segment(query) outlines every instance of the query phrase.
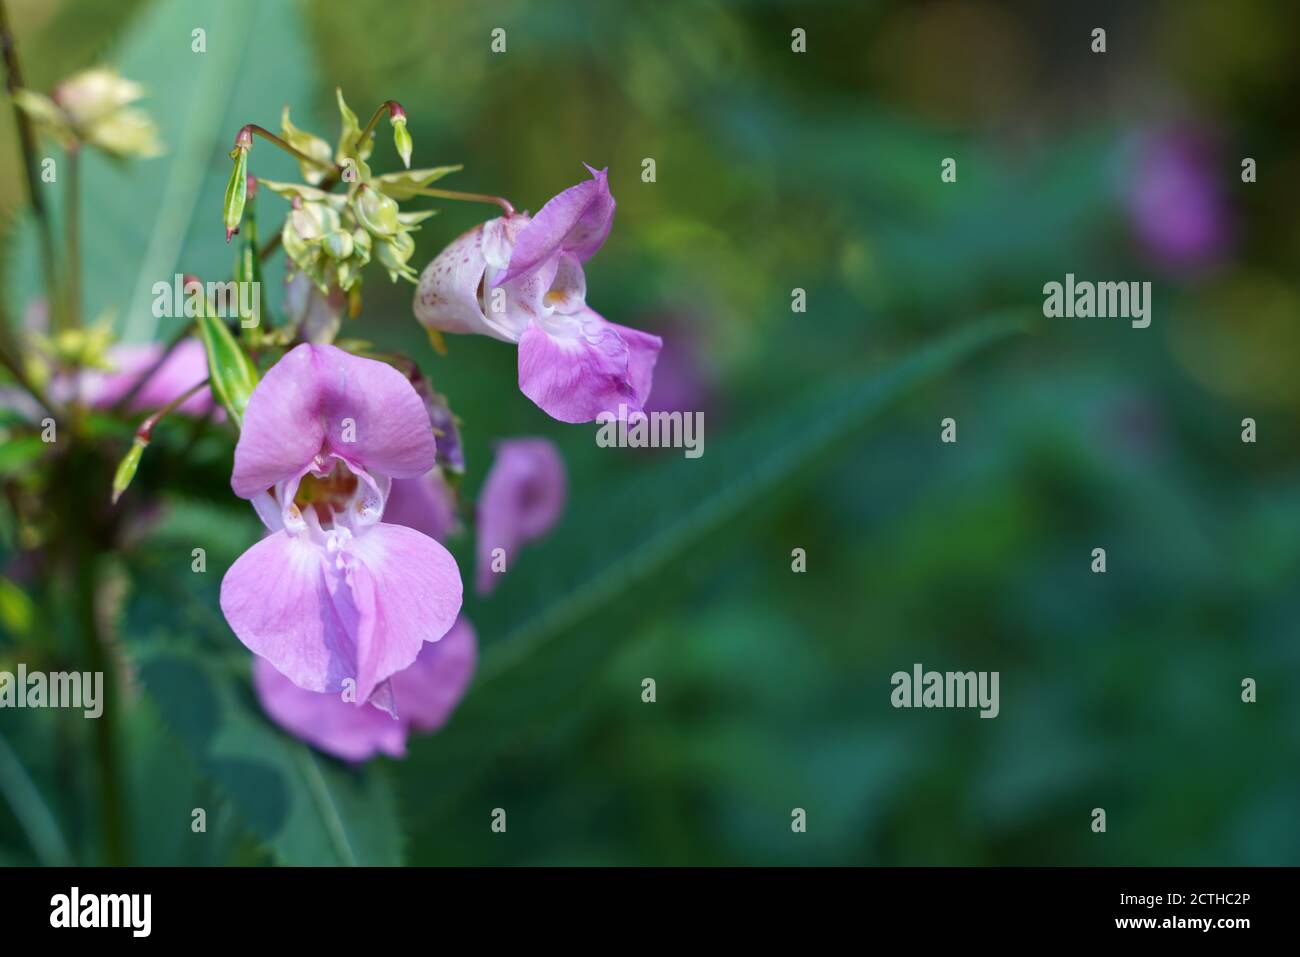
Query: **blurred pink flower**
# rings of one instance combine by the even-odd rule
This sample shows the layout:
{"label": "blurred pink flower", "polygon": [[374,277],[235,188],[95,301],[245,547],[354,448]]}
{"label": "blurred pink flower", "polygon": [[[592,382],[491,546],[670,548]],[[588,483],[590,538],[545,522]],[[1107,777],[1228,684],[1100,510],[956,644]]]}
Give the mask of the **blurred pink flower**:
{"label": "blurred pink flower", "polygon": [[495,459],[482,488],[476,510],[476,590],[485,595],[494,590],[499,574],[510,567],[521,546],[547,534],[562,514],[567,492],[567,484],[563,460],[552,442],[538,438],[521,438],[501,442],[497,447]]}
{"label": "blurred pink flower", "polygon": [[1179,126],[1148,135],[1139,140],[1129,180],[1127,200],[1130,222],[1139,244],[1150,258],[1168,270],[1183,272],[1212,266],[1226,257],[1233,243],[1233,223],[1223,184],[1225,177],[1232,175],[1232,168],[1222,161],[1211,137],[1194,129]]}

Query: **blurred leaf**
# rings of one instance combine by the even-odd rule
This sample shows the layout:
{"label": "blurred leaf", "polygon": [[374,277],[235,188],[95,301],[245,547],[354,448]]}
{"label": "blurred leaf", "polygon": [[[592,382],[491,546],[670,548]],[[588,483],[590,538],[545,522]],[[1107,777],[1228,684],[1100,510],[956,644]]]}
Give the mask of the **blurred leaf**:
{"label": "blurred leaf", "polygon": [[394,797],[388,781],[378,765],[353,770],[314,753],[305,745],[281,733],[259,714],[245,674],[216,659],[186,650],[145,645],[137,656],[141,677],[167,726],[178,736],[200,768],[230,800],[243,825],[273,851],[280,863],[293,866],[391,866],[401,864],[402,843]]}
{"label": "blurred leaf", "polygon": [[0,576],[0,624],[6,632],[20,639],[27,639],[31,637],[32,627],[36,619],[36,608],[30,597],[7,577]]}
{"label": "blurred leaf", "polygon": [[[643,472],[619,494],[584,500],[582,510],[572,510],[564,535],[555,535],[528,558],[531,574],[503,581],[498,601],[466,609],[482,635],[501,634],[500,639],[487,645],[479,673],[463,706],[434,742],[414,756],[424,773],[459,784],[442,799],[451,801],[473,783],[473,768],[483,769],[502,747],[518,742],[520,727],[538,726],[538,710],[571,699],[594,667],[625,646],[614,632],[585,630],[581,625],[601,609],[622,603],[629,609],[644,610],[647,582],[671,566],[687,561],[692,552],[722,538],[720,531],[742,518],[753,523],[753,511],[768,510],[827,458],[847,448],[864,425],[910,390],[946,372],[979,349],[1024,328],[1020,318],[1000,317],[970,325],[910,355],[886,370],[820,385],[774,414],[761,416],[749,427],[712,444],[699,459],[681,459]],[[789,562],[788,552],[772,560]],[[655,601],[664,600],[656,586]]]}
{"label": "blurred leaf", "polygon": [[53,812],[7,742],[0,737],[0,792],[12,810],[40,863],[46,866],[65,866],[72,863],[71,855]]}
{"label": "blurred leaf", "polygon": [[7,437],[0,446],[0,476],[18,474],[37,461],[50,446],[37,435],[15,437]]}
{"label": "blurred leaf", "polygon": [[[285,103],[304,104],[317,87],[297,3],[239,0],[213,5],[194,0],[162,0],[143,8],[109,62],[125,76],[144,85],[147,95],[140,105],[155,118],[167,153],[163,157],[122,164],[88,153],[83,164],[82,260],[89,265],[83,278],[86,316],[115,313],[127,341],[151,340],[159,323],[151,308],[154,282],[171,282],[176,273],[193,273],[206,280],[225,276],[230,260],[222,226],[222,203],[230,170],[228,152],[238,130],[249,121],[271,126]],[[41,294],[35,230],[29,217],[14,236],[7,271],[8,303],[15,316]],[[292,157],[268,148],[250,160],[253,173],[290,178],[298,169]],[[200,24],[207,33],[205,53],[191,51],[191,31]],[[58,221],[59,190],[50,190]]]}

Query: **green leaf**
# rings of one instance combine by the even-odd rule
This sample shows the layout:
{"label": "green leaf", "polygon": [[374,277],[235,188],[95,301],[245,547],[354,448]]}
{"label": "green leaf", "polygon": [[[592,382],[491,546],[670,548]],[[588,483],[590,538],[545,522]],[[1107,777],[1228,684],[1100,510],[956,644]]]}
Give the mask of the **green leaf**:
{"label": "green leaf", "polygon": [[464,165],[457,164],[432,168],[400,171],[381,175],[373,178],[372,183],[383,193],[397,201],[405,201],[417,195],[419,191],[444,176],[462,170]]}
{"label": "green leaf", "polygon": [[339,211],[343,209],[347,201],[346,195],[340,194],[331,194],[312,186],[295,183],[283,182],[265,179],[259,177],[257,182],[260,187],[264,187],[281,196],[291,201],[295,198],[300,198],[305,202],[317,202],[327,204]]}
{"label": "green leaf", "polygon": [[402,842],[394,796],[386,775],[378,765],[356,770],[312,752],[307,746],[275,729],[261,714],[249,687],[246,668],[234,669],[214,658],[178,648],[171,641],[167,650],[147,641],[137,657],[141,678],[166,725],[184,745],[203,772],[230,800],[243,826],[271,849],[280,863],[292,866],[393,866],[401,864]]}
{"label": "green leaf", "polygon": [[286,104],[282,110],[281,130],[283,138],[292,146],[316,161],[315,163],[303,161],[299,162],[302,178],[308,183],[315,185],[323,181],[326,175],[320,164],[327,164],[331,162],[331,149],[326,141],[293,125],[290,119],[290,107]]}
{"label": "green leaf", "polygon": [[[154,339],[160,324],[151,307],[153,283],[188,272],[205,279],[224,278],[231,257],[218,219],[230,170],[223,159],[239,129],[253,121],[268,126],[286,103],[309,104],[318,86],[298,3],[233,0],[214,5],[196,0],[160,0],[141,7],[121,43],[106,53],[104,60],[144,87],[147,95],[137,104],[156,120],[167,153],[155,160],[114,162],[87,150],[82,162],[84,295],[86,316],[114,313],[126,341],[139,342]],[[11,316],[22,316],[27,303],[40,296],[39,246],[34,225],[28,216],[13,234],[3,287]],[[298,163],[280,150],[259,148],[251,159],[252,172],[277,179],[297,179]],[[198,56],[190,50],[189,33],[200,23],[207,32],[207,53]],[[61,221],[58,190],[49,193],[54,221]],[[268,288],[276,288],[278,273],[267,276]]]}

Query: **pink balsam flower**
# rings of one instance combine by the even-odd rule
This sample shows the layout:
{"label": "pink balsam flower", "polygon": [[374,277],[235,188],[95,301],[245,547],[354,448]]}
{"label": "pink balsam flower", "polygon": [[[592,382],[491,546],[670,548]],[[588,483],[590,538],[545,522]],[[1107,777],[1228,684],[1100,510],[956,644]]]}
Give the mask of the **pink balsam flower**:
{"label": "pink balsam flower", "polygon": [[395,714],[405,705],[393,695],[388,679],[412,665],[426,643],[439,640],[454,624],[461,605],[462,585],[455,561],[440,543],[410,528],[381,522],[393,480],[422,477],[435,465],[435,442],[425,405],[405,377],[384,363],[355,356],[333,346],[302,344],[290,351],[264,377],[251,395],[235,455],[232,489],[251,502],[271,533],[244,553],[230,568],[222,583],[220,604],[238,639],[297,686],[312,692],[352,692],[357,707],[369,702]]}
{"label": "pink balsam flower", "polygon": [[615,207],[605,171],[588,170],[593,177],[551,198],[533,218],[522,212],[491,220],[460,236],[424,269],[414,303],[415,316],[426,327],[444,332],[483,334],[518,345],[518,380],[521,391],[552,417],[568,423],[592,422],[601,412],[640,411],[650,391],[654,363],[662,344],[659,337],[609,322],[586,305],[586,282],[582,264],[596,253],[610,233]]}
{"label": "pink balsam flower", "polygon": [[397,758],[405,756],[407,738],[412,731],[431,732],[443,726],[467,688],[476,665],[477,649],[474,631],[467,621],[460,618],[439,641],[424,644],[414,663],[390,678],[394,699],[401,703],[398,719],[370,704],[359,708],[336,695],[304,691],[262,658],[253,659],[253,686],[258,699],[271,719],[285,730],[322,751],[350,762],[361,762],[381,753]]}
{"label": "pink balsam flower", "polygon": [[541,438],[520,438],[501,442],[497,447],[496,457],[482,488],[476,510],[476,589],[484,596],[493,590],[501,573],[509,569],[521,546],[545,536],[555,524],[563,510],[567,492],[567,483],[563,461],[553,443]]}

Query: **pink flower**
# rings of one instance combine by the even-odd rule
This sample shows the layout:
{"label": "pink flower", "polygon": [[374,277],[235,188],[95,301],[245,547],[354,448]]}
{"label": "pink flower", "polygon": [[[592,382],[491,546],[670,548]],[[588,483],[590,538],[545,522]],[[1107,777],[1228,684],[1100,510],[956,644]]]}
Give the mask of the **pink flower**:
{"label": "pink flower", "polygon": [[398,479],[393,482],[383,517],[390,524],[406,526],[442,542],[459,530],[460,525],[456,512],[455,495],[437,468],[426,475],[411,479]]}
{"label": "pink flower", "polygon": [[[163,355],[163,347],[156,343],[141,345],[119,345],[109,348],[105,355],[110,369],[83,369],[73,373],[60,373],[51,379],[46,393],[53,402],[64,403],[78,399],[93,409],[106,409],[114,406]],[[161,408],[208,378],[208,365],[203,344],[195,339],[185,339],[178,344],[135,394],[128,406],[130,411],[153,411]],[[26,393],[18,388],[0,388],[0,408],[12,408],[31,421],[38,421],[47,413]],[[176,412],[200,417],[213,408],[214,403],[210,390],[204,387],[178,407]],[[224,412],[218,408],[213,417],[224,421]]]}
{"label": "pink flower", "polygon": [[[150,369],[163,353],[163,347],[155,342],[144,345],[118,345],[108,350],[107,357],[113,368],[107,371],[89,369],[81,372],[73,389],[86,404],[94,408],[106,408],[116,404],[135,383],[138,377]],[[130,404],[132,411],[157,410],[208,378],[209,372],[205,349],[199,340],[187,337],[178,344],[134,396]],[[201,416],[214,406],[211,390],[204,388],[179,406],[176,411],[187,415]],[[62,393],[68,386],[60,386],[55,391]]]}
{"label": "pink flower", "polygon": [[401,758],[405,755],[407,738],[412,731],[434,732],[446,722],[467,688],[477,661],[476,637],[468,622],[460,618],[438,642],[424,644],[413,665],[391,677],[392,696],[397,706],[399,720],[370,704],[359,708],[336,695],[305,691],[280,673],[265,658],[253,659],[253,688],[266,713],[282,728],[324,752],[352,762],[361,762],[379,753]]}
{"label": "pink flower", "polygon": [[230,568],[222,583],[220,604],[228,622],[241,641],[299,688],[315,692],[354,691],[357,706],[370,702],[394,714],[396,706],[388,680],[414,663],[426,642],[437,642],[454,624],[461,605],[462,587],[455,561],[441,544],[410,528],[381,522],[393,480],[423,477],[435,464],[435,443],[425,406],[405,377],[384,363],[357,357],[332,346],[302,344],[290,351],[269,371],[251,395],[237,448],[231,484],[236,494],[250,501],[272,533],[246,551]]}
{"label": "pink flower", "polygon": [[483,486],[477,506],[476,589],[481,594],[489,594],[495,587],[500,573],[508,569],[521,546],[547,534],[559,518],[565,502],[567,486],[563,461],[553,443],[541,438],[521,438],[502,442],[498,445],[496,458]]}
{"label": "pink flower", "polygon": [[519,345],[519,385],[522,392],[556,420],[573,423],[593,421],[602,410],[617,414],[620,405],[638,412],[649,394],[654,364],[661,345],[659,337],[608,322],[586,304],[586,282],[582,264],[595,254],[609,234],[615,209],[605,171],[588,170],[594,178],[566,190],[547,202],[534,218],[525,213],[496,218],[460,236],[424,269],[414,303],[415,316],[426,327],[449,333],[479,333]]}

